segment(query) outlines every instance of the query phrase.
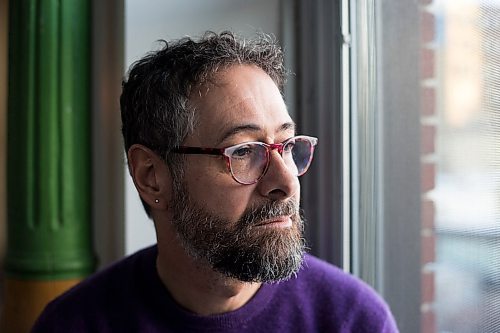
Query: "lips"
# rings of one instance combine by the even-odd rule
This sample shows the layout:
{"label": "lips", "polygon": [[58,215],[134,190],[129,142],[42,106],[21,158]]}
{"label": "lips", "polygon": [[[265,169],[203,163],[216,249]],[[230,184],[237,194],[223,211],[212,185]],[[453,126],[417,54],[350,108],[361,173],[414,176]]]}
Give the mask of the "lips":
{"label": "lips", "polygon": [[292,225],[292,221],[291,216],[278,216],[280,217],[276,217],[269,219],[265,220],[256,224],[257,227],[267,227],[265,226],[274,227],[289,227]]}
{"label": "lips", "polygon": [[293,225],[293,221],[299,216],[299,208],[297,203],[291,200],[286,202],[276,201],[268,202],[260,206],[255,206],[247,210],[240,219],[239,222],[242,227],[271,226],[278,227],[289,227]]}

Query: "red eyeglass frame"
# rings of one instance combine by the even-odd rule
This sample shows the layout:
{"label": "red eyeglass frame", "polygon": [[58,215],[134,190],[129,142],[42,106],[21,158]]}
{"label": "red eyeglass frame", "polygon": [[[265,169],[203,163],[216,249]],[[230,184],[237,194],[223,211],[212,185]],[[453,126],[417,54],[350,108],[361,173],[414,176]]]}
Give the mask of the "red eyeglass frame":
{"label": "red eyeglass frame", "polygon": [[[225,157],[226,165],[234,180],[243,185],[251,185],[257,183],[266,173],[270,164],[270,152],[273,150],[277,150],[281,157],[283,158],[284,147],[292,140],[305,140],[310,142],[310,156],[308,161],[302,172],[300,172],[296,177],[303,175],[308,170],[313,158],[315,147],[317,145],[318,139],[314,137],[302,135],[289,138],[282,142],[270,144],[256,141],[254,142],[246,142],[222,148],[195,147],[187,146],[180,146],[171,150],[173,153],[188,154],[220,155]],[[256,144],[266,148],[266,164],[260,176],[255,180],[251,182],[244,182],[240,180],[235,176],[231,167],[231,157],[228,151],[233,152],[241,146],[249,145],[250,144]]]}

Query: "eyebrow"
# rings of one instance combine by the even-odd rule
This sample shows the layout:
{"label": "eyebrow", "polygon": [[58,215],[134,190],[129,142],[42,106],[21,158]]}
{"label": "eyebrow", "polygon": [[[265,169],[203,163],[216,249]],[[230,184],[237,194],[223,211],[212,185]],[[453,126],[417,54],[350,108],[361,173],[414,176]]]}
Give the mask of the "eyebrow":
{"label": "eyebrow", "polygon": [[[262,130],[262,128],[257,125],[253,124],[244,124],[246,125],[241,125],[234,127],[223,133],[223,134],[217,142],[219,144],[231,137],[240,133],[245,132],[257,132]],[[288,122],[283,124],[278,128],[278,132],[282,132],[290,130],[293,130],[295,134],[296,126],[294,122]]]}

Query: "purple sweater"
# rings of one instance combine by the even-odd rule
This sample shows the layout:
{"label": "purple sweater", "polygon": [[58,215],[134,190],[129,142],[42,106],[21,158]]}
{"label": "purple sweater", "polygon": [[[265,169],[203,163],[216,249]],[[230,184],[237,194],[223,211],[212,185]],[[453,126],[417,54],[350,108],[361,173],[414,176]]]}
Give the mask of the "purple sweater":
{"label": "purple sweater", "polygon": [[157,247],[153,246],[137,253],[92,276],[55,300],[48,305],[33,328],[33,332],[229,332],[353,332],[357,333],[398,332],[393,318],[386,304],[373,290],[360,280],[314,257],[306,255],[304,264],[297,277],[281,283],[264,284],[250,301],[240,309],[219,315],[207,316],[199,316],[184,309],[176,304],[158,277],[155,266]]}

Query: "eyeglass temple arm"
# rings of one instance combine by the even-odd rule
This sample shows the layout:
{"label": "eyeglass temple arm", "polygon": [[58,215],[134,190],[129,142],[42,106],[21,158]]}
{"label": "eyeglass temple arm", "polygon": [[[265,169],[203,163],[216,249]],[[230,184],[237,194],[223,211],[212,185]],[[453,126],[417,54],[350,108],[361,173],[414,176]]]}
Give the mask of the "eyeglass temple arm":
{"label": "eyeglass temple arm", "polygon": [[176,153],[185,154],[199,154],[218,155],[223,155],[224,151],[223,149],[216,148],[212,148],[194,147],[180,146],[180,147],[172,149],[172,152]]}

